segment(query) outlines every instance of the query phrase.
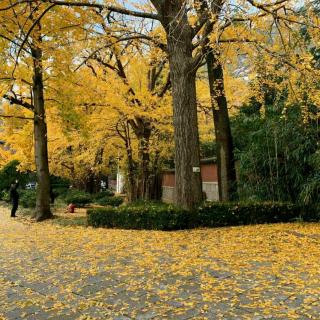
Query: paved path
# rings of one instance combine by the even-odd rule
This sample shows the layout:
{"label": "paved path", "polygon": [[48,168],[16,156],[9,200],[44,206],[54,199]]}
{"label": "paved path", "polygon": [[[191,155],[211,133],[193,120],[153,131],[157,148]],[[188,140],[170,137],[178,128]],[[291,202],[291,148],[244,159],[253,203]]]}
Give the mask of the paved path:
{"label": "paved path", "polygon": [[320,319],[320,224],[290,224],[173,232],[129,231],[96,229],[77,227],[61,227],[48,223],[24,223],[20,220],[10,220],[7,209],[0,209],[0,319],[120,319],[251,319]]}

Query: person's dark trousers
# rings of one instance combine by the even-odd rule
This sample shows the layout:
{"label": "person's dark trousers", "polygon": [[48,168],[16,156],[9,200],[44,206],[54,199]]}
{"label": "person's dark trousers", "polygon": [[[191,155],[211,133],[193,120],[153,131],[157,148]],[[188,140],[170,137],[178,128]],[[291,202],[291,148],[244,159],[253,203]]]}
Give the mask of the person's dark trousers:
{"label": "person's dark trousers", "polygon": [[16,212],[18,208],[18,201],[13,201],[12,204],[13,205],[12,208],[11,213],[11,217],[16,217]]}

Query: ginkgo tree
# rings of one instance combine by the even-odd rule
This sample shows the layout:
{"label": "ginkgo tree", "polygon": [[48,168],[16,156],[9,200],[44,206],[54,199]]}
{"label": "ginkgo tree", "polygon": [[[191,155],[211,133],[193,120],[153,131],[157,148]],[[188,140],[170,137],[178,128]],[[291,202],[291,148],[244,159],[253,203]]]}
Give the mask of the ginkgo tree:
{"label": "ginkgo tree", "polygon": [[[25,1],[21,2],[3,1],[0,8],[1,30],[0,36],[1,42],[1,49],[0,53],[2,61],[0,83],[1,97],[11,105],[18,106],[23,115],[20,120],[33,120],[33,139],[35,166],[38,182],[35,218],[39,221],[52,217],[50,209],[50,179],[48,157],[48,142],[46,112],[46,106],[49,99],[46,95],[46,80],[52,76],[50,66],[60,58],[54,56],[55,49],[69,44],[67,40],[63,41],[62,34],[65,26],[69,27],[68,18],[70,14],[80,22],[82,17],[69,12],[61,12],[50,16],[48,12],[53,13],[54,5],[47,6],[40,1]],[[9,113],[1,117],[10,118],[17,117]],[[12,152],[20,152],[13,149]],[[21,111],[22,107],[25,111]]]}
{"label": "ginkgo tree", "polygon": [[[32,112],[34,135],[34,152],[38,182],[36,216],[37,220],[42,220],[51,217],[49,194],[50,187],[49,174],[47,142],[47,129],[45,109],[44,87],[43,80],[44,74],[43,47],[42,45],[44,40],[43,27],[39,18],[45,14],[52,6],[48,7],[42,12],[36,3],[30,3],[22,8],[12,5],[8,2],[4,3],[5,7],[2,7],[0,13],[4,34],[1,34],[2,42],[1,54],[2,58],[5,62],[2,74],[1,79],[6,81],[1,83],[1,96],[12,104],[18,105]],[[22,26],[27,26],[28,32],[22,29]],[[21,70],[18,65],[22,65]]]}

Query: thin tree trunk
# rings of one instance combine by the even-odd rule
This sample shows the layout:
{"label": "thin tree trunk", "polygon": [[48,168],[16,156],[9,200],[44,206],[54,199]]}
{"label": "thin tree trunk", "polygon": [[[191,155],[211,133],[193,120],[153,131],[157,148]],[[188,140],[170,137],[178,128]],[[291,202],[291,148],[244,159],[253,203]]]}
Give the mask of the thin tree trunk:
{"label": "thin tree trunk", "polygon": [[[45,114],[43,80],[42,57],[42,50],[38,47],[34,47],[32,50],[32,54],[34,67],[33,84],[34,114],[34,140],[35,158],[37,177],[38,184],[37,189],[36,212],[35,216],[37,221],[44,220],[53,217],[50,208],[50,179],[48,159],[47,136],[47,127]],[[41,41],[41,36],[36,40]]]}
{"label": "thin tree trunk", "polygon": [[125,132],[126,134],[125,139],[125,143],[127,155],[128,175],[127,184],[127,188],[128,202],[133,202],[137,200],[137,192],[135,180],[135,165],[132,152],[131,141],[130,137],[129,126],[127,122]]}
{"label": "thin tree trunk", "polygon": [[149,197],[148,200],[152,199],[153,200],[161,200],[162,184],[161,173],[159,169],[159,161],[160,155],[158,151],[156,151],[155,154],[154,162],[153,163],[151,172],[152,172],[149,176],[149,180],[147,186],[148,190],[147,193]]}
{"label": "thin tree trunk", "polygon": [[137,121],[132,120],[129,122],[132,128],[134,133],[138,140],[139,145],[138,156],[138,161],[137,184],[137,198],[145,200],[148,198],[147,191],[147,184],[149,179],[150,169],[149,171],[150,157],[149,151],[150,139],[152,129],[149,122],[144,119],[139,118],[135,120]]}
{"label": "thin tree trunk", "polygon": [[128,149],[127,147],[127,154],[128,168],[127,191],[128,198],[128,202],[133,202],[137,200],[137,194],[135,176],[134,172],[135,170],[134,161],[132,157],[132,151],[130,146]]}
{"label": "thin tree trunk", "polygon": [[233,141],[231,131],[227,105],[227,100],[225,94],[223,69],[218,57],[213,52],[209,52],[207,56],[207,62],[209,83],[213,114],[216,140],[217,146],[218,177],[219,193],[219,197],[220,201],[229,201],[237,198],[237,189],[236,176],[235,163],[233,149]]}

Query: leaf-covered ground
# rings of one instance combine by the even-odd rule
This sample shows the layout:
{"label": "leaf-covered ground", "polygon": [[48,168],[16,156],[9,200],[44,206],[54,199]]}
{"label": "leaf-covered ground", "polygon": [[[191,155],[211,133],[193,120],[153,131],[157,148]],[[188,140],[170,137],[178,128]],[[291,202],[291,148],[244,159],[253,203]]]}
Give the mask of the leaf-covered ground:
{"label": "leaf-covered ground", "polygon": [[284,224],[173,232],[131,231],[98,229],[60,226],[51,222],[39,223],[28,223],[21,219],[11,220],[7,209],[0,209],[0,318],[9,319],[176,319],[320,319],[320,224]]}

